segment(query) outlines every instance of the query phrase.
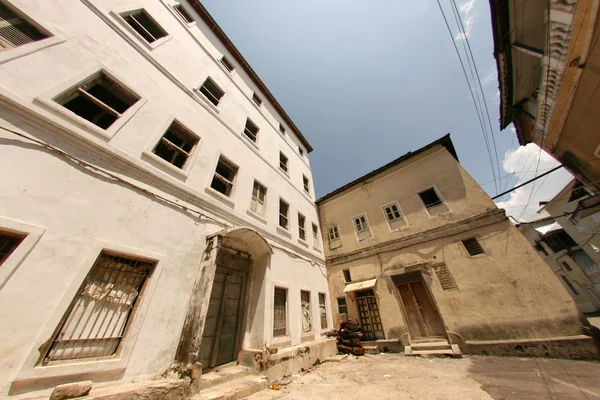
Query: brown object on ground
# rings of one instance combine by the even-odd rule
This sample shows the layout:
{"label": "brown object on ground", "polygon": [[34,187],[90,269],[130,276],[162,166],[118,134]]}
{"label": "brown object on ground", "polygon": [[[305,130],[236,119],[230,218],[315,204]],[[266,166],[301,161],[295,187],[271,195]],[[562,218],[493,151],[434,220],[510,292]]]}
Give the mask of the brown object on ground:
{"label": "brown object on ground", "polygon": [[362,347],[361,340],[363,336],[360,325],[349,320],[347,321],[340,321],[340,328],[337,332],[337,348],[340,353],[349,354],[360,356],[364,355],[365,351]]}
{"label": "brown object on ground", "polygon": [[88,395],[88,394],[92,388],[92,381],[83,381],[79,382],[71,383],[56,386],[52,392],[49,400],[58,400],[71,399],[80,397]]}

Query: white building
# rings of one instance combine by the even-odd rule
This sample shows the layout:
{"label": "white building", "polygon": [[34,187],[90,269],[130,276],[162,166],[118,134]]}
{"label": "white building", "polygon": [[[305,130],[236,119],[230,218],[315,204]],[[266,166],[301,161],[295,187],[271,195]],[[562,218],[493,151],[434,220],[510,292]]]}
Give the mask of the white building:
{"label": "white building", "polygon": [[256,74],[197,0],[178,3],[172,0],[0,0],[0,211],[0,395],[12,396],[79,380],[120,383],[161,375],[174,363],[206,368],[238,361],[274,376],[308,365],[335,352],[335,344],[322,334],[333,325],[308,153],[313,149]]}

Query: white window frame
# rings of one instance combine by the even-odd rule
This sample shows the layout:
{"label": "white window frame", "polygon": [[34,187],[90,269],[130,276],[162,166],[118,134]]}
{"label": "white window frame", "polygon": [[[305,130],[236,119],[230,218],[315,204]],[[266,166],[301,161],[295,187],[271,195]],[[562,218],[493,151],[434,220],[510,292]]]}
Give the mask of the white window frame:
{"label": "white window frame", "polygon": [[[29,354],[12,384],[22,386],[30,385],[32,381],[48,381],[49,388],[56,385],[52,383],[59,376],[71,376],[73,381],[100,378],[109,374],[120,374],[126,369],[135,346],[138,334],[142,326],[160,275],[166,261],[166,255],[149,252],[145,250],[108,242],[101,241],[95,243],[62,297],[54,312],[36,339]],[[143,292],[137,301],[136,308],[130,319],[116,354],[112,358],[71,360],[67,363],[55,364],[45,366],[37,364],[40,359],[40,347],[46,347],[48,340],[52,338],[63,317],[80,289],[82,283],[93,266],[98,256],[102,251],[123,255],[127,257],[145,259],[156,263],[153,272],[148,278]]]}
{"label": "white window frame", "polygon": [[[334,224],[332,225],[328,225],[327,228],[327,235],[329,248],[332,250],[337,248],[342,247],[343,243],[342,242],[341,236],[339,232],[339,224]],[[334,230],[337,232],[337,236],[339,236],[335,239],[331,239],[330,230]]]}
{"label": "white window frame", "polygon": [[[307,233],[306,228],[307,220],[305,215],[299,212],[297,213],[298,223],[298,240],[302,242],[307,243]],[[304,218],[303,219],[303,223],[301,226],[300,221],[300,217]],[[304,234],[304,238],[301,237],[301,232],[305,233]]]}
{"label": "white window frame", "polygon": [[175,7],[178,6],[182,7],[193,19],[193,16],[191,12],[187,9],[183,3],[177,2],[167,2],[163,0],[163,3],[167,5],[169,10],[173,13],[176,17],[185,27],[190,28],[194,27],[197,23],[195,19],[190,23],[187,22],[180,14]]}
{"label": "white window frame", "polygon": [[[408,222],[404,213],[398,201],[395,200],[393,201],[382,205],[381,208],[384,218],[387,223],[390,232],[400,230],[408,226]],[[398,218],[393,221],[390,221],[387,216],[386,207],[396,206],[400,214],[400,218]],[[398,227],[393,228],[392,225],[395,221],[402,221],[402,225]]]}
{"label": "white window frame", "polygon": [[[237,187],[237,181],[239,174],[240,169],[238,164],[233,161],[228,157],[221,153],[218,153],[216,159],[213,164],[212,172],[209,177],[205,191],[207,193],[221,202],[233,209],[235,205],[235,203],[233,199],[235,195]],[[216,173],[217,167],[221,158],[225,159],[229,163],[237,168],[236,173],[232,182],[231,190],[229,196],[225,195],[211,187],[212,181]]]}
{"label": "white window frame", "polygon": [[[366,213],[362,213],[353,217],[352,218],[352,225],[355,233],[356,239],[359,242],[373,238],[373,234],[371,230],[371,226],[370,222]],[[355,220],[364,217],[365,223],[367,225],[366,229],[358,230],[356,225]],[[361,239],[359,236],[361,233],[365,232],[367,231],[369,232],[369,236]]]}
{"label": "white window frame", "polygon": [[[268,189],[266,185],[262,184],[259,180],[255,179],[252,182],[252,186],[250,199],[251,199],[250,205],[250,209],[249,210],[253,213],[263,217],[266,215],[267,203]],[[254,193],[254,187],[255,183],[256,183],[261,186],[265,189],[265,193],[263,202],[262,207],[262,212],[259,212],[255,210],[252,210],[252,206],[255,202],[257,203],[259,202],[258,198],[255,198]]]}
{"label": "white window frame", "polygon": [[[253,146],[258,146],[258,141],[260,132],[260,128],[258,126],[251,118],[247,117],[245,122],[244,127],[242,134],[245,140],[250,142]],[[248,123],[249,123],[255,127],[256,127],[256,135],[253,135],[251,131],[247,128]],[[254,140],[253,140],[251,136],[254,136]],[[250,135],[248,135],[247,131],[248,131]]]}
{"label": "white window frame", "polygon": [[[219,59],[217,59],[217,63],[225,72],[231,76],[232,76],[236,73],[236,69],[229,57],[228,57],[224,54],[223,53]],[[231,71],[225,66],[223,62],[222,61],[224,57],[232,67],[233,68]]]}
{"label": "white window frame", "polygon": [[[302,174],[303,180],[303,189],[304,193],[309,195],[311,194],[310,187],[310,180],[306,175]],[[306,184],[305,182],[306,179]]]}
{"label": "white window frame", "polygon": [[[121,75],[117,74],[113,71],[102,64],[98,64],[85,70],[80,74],[63,82],[38,96],[35,100],[59,115],[66,119],[77,127],[82,129],[105,140],[110,140],[142,107],[148,100],[140,94],[141,92],[132,88]],[[74,113],[55,101],[55,99],[72,90],[93,75],[102,72],[126,90],[131,92],[138,96],[139,100],[125,111],[107,130],[103,129],[98,126]]]}
{"label": "white window frame", "polygon": [[39,241],[47,229],[17,221],[4,217],[0,217],[0,231],[7,232],[25,237],[22,240],[0,266],[0,291],[5,286],[10,279]]}
{"label": "white window frame", "polygon": [[[172,35],[163,27],[167,24],[161,24],[159,20],[155,17],[155,13],[148,8],[140,5],[141,6],[133,8],[129,7],[122,7],[111,10],[109,14],[119,23],[124,30],[128,32],[131,36],[135,37],[137,41],[151,51],[157,48],[172,39]],[[131,27],[120,14],[141,10],[142,8],[150,17],[167,35],[158,39],[151,43],[150,43],[132,27]]]}
{"label": "white window frame", "polygon": [[[281,151],[279,153],[278,162],[278,166],[279,170],[289,177],[290,173],[289,172],[289,158],[286,154]],[[281,155],[282,155],[286,158],[287,162],[285,163],[286,169],[283,169],[282,166],[281,159]]]}
{"label": "white window frame", "polygon": [[[421,204],[427,213],[430,219],[434,218],[440,215],[451,212],[451,209],[448,203],[434,184],[429,186],[425,187],[420,190],[416,191],[416,195]],[[442,203],[436,206],[431,207],[431,208],[427,208],[420,195],[423,192],[428,190],[433,189],[438,197],[442,202]],[[445,206],[446,210],[442,212],[433,214],[430,211],[430,209],[439,207],[441,206]]]}
{"label": "white window frame", "polygon": [[[277,223],[277,227],[287,233],[292,231],[291,230],[291,225],[290,216],[291,210],[290,203],[281,197],[279,197],[279,201],[277,205],[277,211],[278,209],[277,217],[278,215]],[[287,217],[286,215],[287,223],[287,227],[285,227],[281,226],[279,218],[283,215],[281,213],[281,209],[280,205],[282,201],[287,204]]]}

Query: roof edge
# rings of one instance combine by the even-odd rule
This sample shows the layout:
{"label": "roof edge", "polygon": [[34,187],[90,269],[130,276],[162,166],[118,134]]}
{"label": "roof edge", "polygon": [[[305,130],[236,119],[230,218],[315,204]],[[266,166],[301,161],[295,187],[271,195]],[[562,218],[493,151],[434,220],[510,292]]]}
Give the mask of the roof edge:
{"label": "roof edge", "polygon": [[334,196],[347,190],[361,182],[380,173],[428,150],[437,145],[440,145],[446,148],[453,157],[460,163],[455,149],[449,133],[435,141],[428,144],[413,152],[411,151],[380,167],[350,182],[318,199],[314,202],[318,204]]}
{"label": "roof edge", "polygon": [[269,101],[306,148],[307,153],[313,152],[313,148],[277,100],[245,59],[220,27],[207,10],[200,2],[200,0],[187,0],[188,4],[195,10],[213,33],[225,46],[227,50],[229,50],[233,57],[242,67],[256,86],[261,90],[267,99]]}
{"label": "roof edge", "polygon": [[489,0],[494,50],[494,56],[496,63],[500,96],[500,104],[499,108],[500,116],[500,130],[504,129],[513,122],[514,118],[512,103],[513,94],[512,81],[512,58],[510,38],[509,6],[507,0]]}

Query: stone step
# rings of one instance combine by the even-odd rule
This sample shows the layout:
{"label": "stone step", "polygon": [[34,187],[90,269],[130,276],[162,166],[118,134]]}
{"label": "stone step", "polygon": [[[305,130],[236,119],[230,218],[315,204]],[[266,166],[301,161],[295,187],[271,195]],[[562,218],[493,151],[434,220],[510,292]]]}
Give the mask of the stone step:
{"label": "stone step", "polygon": [[461,352],[457,344],[448,344],[443,347],[437,347],[433,345],[429,347],[425,346],[425,347],[415,348],[411,345],[412,346],[405,346],[405,356],[416,356],[439,355],[451,355],[455,357],[461,357]]}
{"label": "stone step", "polygon": [[268,380],[254,375],[250,375],[201,390],[197,395],[192,396],[190,400],[237,400],[245,398],[257,392],[267,388],[269,385]]}
{"label": "stone step", "polygon": [[451,348],[450,344],[446,341],[438,341],[434,342],[429,342],[413,343],[410,345],[413,350],[413,351],[418,350],[438,350],[451,349]]}
{"label": "stone step", "polygon": [[363,345],[362,347],[364,348],[365,352],[365,354],[378,354],[379,352],[378,346],[376,345]]}
{"label": "stone step", "polygon": [[202,375],[198,385],[199,390],[207,389],[214,386],[218,385],[237,379],[247,376],[251,374],[251,369],[247,367],[242,366],[234,366],[216,369],[211,372]]}

